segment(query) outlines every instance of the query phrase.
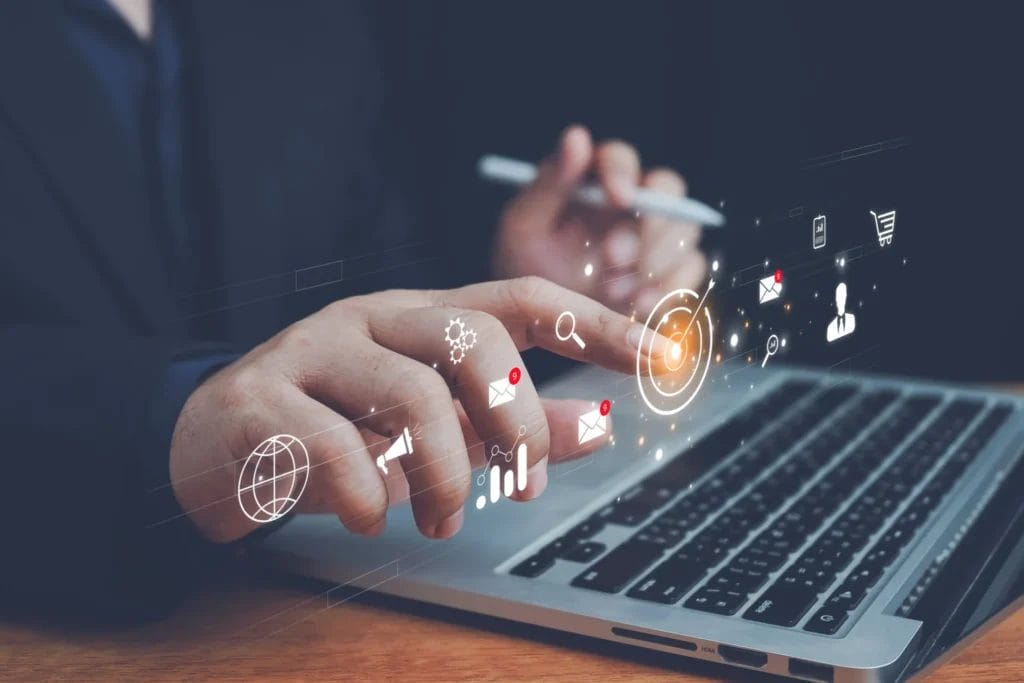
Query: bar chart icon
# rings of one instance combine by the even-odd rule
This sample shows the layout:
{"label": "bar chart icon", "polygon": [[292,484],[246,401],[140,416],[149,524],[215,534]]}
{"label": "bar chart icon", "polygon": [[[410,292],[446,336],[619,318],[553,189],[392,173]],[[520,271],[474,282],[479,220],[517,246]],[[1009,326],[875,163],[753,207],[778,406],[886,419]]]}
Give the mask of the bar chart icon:
{"label": "bar chart icon", "polygon": [[488,503],[488,497],[492,504],[497,502],[502,496],[509,497],[517,490],[522,492],[527,486],[527,447],[526,443],[520,443],[516,449],[514,469],[510,468],[503,472],[499,464],[489,465],[486,477],[489,488],[489,496],[481,494],[476,500],[476,509],[482,509]]}

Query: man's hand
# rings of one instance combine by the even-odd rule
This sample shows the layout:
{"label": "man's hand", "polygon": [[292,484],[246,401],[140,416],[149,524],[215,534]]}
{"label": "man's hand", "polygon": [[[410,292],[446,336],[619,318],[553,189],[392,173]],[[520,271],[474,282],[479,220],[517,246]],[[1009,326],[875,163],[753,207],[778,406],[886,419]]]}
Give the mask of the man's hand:
{"label": "man's hand", "polygon": [[[634,370],[642,326],[583,296],[536,277],[479,284],[451,291],[390,291],[338,301],[290,327],[207,379],[189,398],[175,426],[170,457],[171,482],[178,501],[206,539],[223,542],[240,538],[257,526],[243,515],[235,495],[241,466],[252,450],[269,436],[285,433],[297,436],[307,448],[311,462],[308,484],[298,506],[301,511],[332,511],[353,532],[373,535],[383,530],[388,505],[410,497],[417,524],[424,535],[439,538],[452,536],[462,525],[462,508],[471,488],[471,468],[486,463],[485,448],[497,443],[507,452],[524,425],[530,465],[527,488],[515,496],[525,500],[539,495],[546,485],[546,463],[584,454],[600,443],[577,445],[577,418],[605,396],[586,397],[589,401],[541,401],[526,371],[519,351],[535,346],[625,372]],[[451,363],[445,329],[457,317],[477,334],[476,343],[459,363]],[[389,462],[389,474],[383,478],[374,461],[407,426],[418,434],[412,453]],[[488,385],[517,367],[523,371],[513,402],[488,408]],[[573,310],[585,348],[556,339],[555,320],[563,310]]]}
{"label": "man's hand", "polygon": [[[653,169],[643,173],[636,150],[621,141],[609,141],[595,147],[587,130],[575,125],[564,132],[557,153],[540,165],[537,180],[509,203],[503,215],[494,256],[494,269],[502,278],[536,274],[596,299],[621,312],[645,315],[665,292],[681,287],[696,288],[706,273],[706,262],[698,247],[700,227],[654,216],[637,217],[629,208],[637,185],[674,195],[685,195],[686,187],[682,178],[670,169]],[[613,207],[606,210],[570,203],[572,192],[591,175],[601,184]],[[586,274],[585,265],[592,264],[592,274]]]}

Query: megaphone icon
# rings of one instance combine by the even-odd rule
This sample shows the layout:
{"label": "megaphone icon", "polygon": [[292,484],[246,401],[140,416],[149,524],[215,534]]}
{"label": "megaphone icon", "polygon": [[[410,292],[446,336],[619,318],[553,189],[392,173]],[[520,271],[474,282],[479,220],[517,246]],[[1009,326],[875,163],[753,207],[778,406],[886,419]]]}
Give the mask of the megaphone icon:
{"label": "megaphone icon", "polygon": [[376,460],[377,465],[385,475],[389,473],[386,462],[413,452],[412,439],[408,427],[404,427],[402,433],[399,437],[387,450],[384,454],[378,456]]}

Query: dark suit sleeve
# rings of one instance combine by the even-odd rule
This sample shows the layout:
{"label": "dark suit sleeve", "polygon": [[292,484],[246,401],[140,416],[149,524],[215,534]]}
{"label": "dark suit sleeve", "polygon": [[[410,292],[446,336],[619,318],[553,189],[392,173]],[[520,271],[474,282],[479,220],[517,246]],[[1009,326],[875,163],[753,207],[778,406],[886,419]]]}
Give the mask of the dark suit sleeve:
{"label": "dark suit sleeve", "polygon": [[184,348],[179,344],[79,325],[11,325],[0,331],[0,423],[3,435],[3,487],[5,491],[0,527],[4,550],[0,570],[0,592],[4,606],[39,611],[87,614],[90,618],[137,619],[157,616],[178,603],[191,584],[202,555],[208,551],[175,502],[167,481],[168,446],[175,418],[192,388],[204,375],[232,358],[222,353]]}

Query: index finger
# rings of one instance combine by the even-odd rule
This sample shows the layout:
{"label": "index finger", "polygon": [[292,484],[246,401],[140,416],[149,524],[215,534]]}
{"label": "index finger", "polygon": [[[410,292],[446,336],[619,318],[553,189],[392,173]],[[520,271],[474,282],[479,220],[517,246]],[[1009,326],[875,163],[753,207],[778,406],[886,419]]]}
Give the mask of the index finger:
{"label": "index finger", "polygon": [[[509,332],[520,351],[537,346],[566,357],[599,365],[617,371],[631,373],[636,366],[638,349],[642,359],[651,358],[657,367],[671,344],[667,338],[656,334],[653,342],[640,349],[645,329],[644,325],[614,311],[594,300],[539,277],[528,277],[476,284],[453,290],[430,292],[432,305],[451,306],[483,311],[499,319]],[[571,333],[569,321],[563,319],[559,337],[555,330],[558,320],[567,311],[575,321]]]}

